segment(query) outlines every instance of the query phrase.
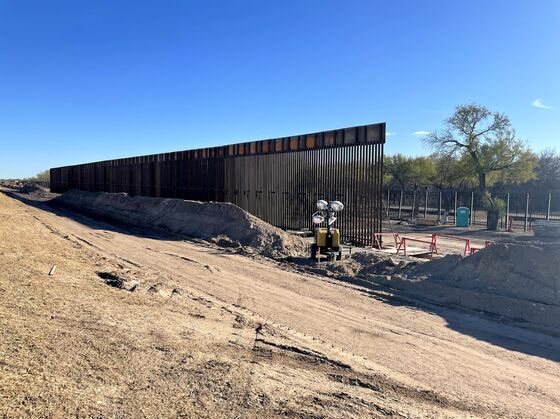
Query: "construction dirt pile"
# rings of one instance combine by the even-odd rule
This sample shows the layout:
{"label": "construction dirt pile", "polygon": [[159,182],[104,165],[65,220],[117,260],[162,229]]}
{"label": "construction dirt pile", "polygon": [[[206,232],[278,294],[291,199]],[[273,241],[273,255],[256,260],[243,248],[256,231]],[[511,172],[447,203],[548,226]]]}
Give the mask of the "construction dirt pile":
{"label": "construction dirt pile", "polygon": [[188,237],[209,241],[221,247],[236,248],[249,253],[275,258],[305,255],[307,246],[301,238],[288,234],[250,214],[234,204],[226,203],[190,201],[187,200],[136,196],[132,197],[125,193],[88,192],[71,190],[54,199],[52,203],[77,212],[148,229],[158,229]]}
{"label": "construction dirt pile", "polygon": [[544,238],[552,238],[560,241],[560,221],[556,220],[536,220],[533,225],[533,229],[535,237]]}
{"label": "construction dirt pile", "polygon": [[403,299],[419,297],[431,303],[481,312],[515,323],[560,335],[560,277],[557,272],[560,261],[560,243],[522,242],[504,242],[493,245],[470,256],[450,255],[431,261],[424,262],[410,258],[384,254],[373,251],[358,251],[342,263],[307,264],[297,268],[363,286],[377,288],[383,286],[393,290],[395,298]]}
{"label": "construction dirt pile", "polygon": [[408,280],[416,281],[417,293],[424,294],[437,301],[470,308],[497,315],[560,335],[560,280],[558,268],[560,261],[560,243],[524,242],[501,242],[469,256],[450,255],[434,261],[409,267],[396,276],[402,282]]}
{"label": "construction dirt pile", "polygon": [[34,193],[43,190],[47,191],[46,190],[45,188],[41,188],[40,186],[31,184],[26,184],[19,188],[19,192],[22,193],[28,194],[30,193]]}
{"label": "construction dirt pile", "polygon": [[410,272],[415,275],[426,275],[433,279],[444,282],[451,286],[485,293],[526,300],[533,302],[560,306],[560,278],[559,274],[560,254],[560,243],[538,243],[504,242],[491,246],[468,257],[463,257],[459,255],[449,255],[431,262],[415,266]]}
{"label": "construction dirt pile", "polygon": [[27,183],[17,189],[20,194],[31,195],[35,198],[43,199],[51,199],[57,196],[57,194],[53,194],[49,189],[41,186],[30,183]]}
{"label": "construction dirt pile", "polygon": [[311,272],[329,276],[341,277],[345,279],[356,278],[360,278],[367,279],[381,275],[386,276],[400,273],[404,270],[418,263],[425,263],[405,256],[389,255],[376,252],[359,250],[353,252],[351,257],[344,258],[342,262],[325,262],[317,264],[315,261],[308,260],[304,261],[298,261],[296,268],[297,270]]}

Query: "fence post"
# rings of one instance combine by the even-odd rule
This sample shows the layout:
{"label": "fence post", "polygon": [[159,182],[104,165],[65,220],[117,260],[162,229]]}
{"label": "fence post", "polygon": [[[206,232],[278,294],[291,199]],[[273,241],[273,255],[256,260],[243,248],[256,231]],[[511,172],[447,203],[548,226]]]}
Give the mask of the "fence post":
{"label": "fence post", "polygon": [[474,224],[475,217],[474,216],[474,210],[473,212],[474,206],[474,191],[472,191],[471,194],[470,212],[470,225]]}
{"label": "fence post", "polygon": [[401,219],[402,204],[403,200],[403,190],[401,189],[400,193],[399,204],[398,215],[398,219]]}
{"label": "fence post", "polygon": [[440,189],[439,193],[438,210],[438,221],[442,222],[441,221],[442,203],[442,192]]}
{"label": "fence post", "polygon": [[425,201],[424,214],[424,218],[427,218],[427,214],[428,198],[428,191],[426,188],[425,193]]}
{"label": "fence post", "polygon": [[524,231],[527,231],[528,227],[528,221],[529,203],[529,193],[527,193],[526,196],[526,203],[525,214],[524,227]]}
{"label": "fence post", "polygon": [[454,212],[453,217],[454,215],[454,221],[456,225],[456,215],[458,200],[458,191],[455,191],[454,196]]}
{"label": "fence post", "polygon": [[[509,230],[509,224],[510,206],[510,193],[507,193],[506,208],[506,230]],[[513,230],[513,224],[511,227],[512,227]]]}
{"label": "fence post", "polygon": [[546,220],[550,220],[551,201],[551,193],[548,194],[547,205],[547,209]]}
{"label": "fence post", "polygon": [[413,196],[412,209],[411,216],[411,220],[415,219],[414,218],[415,208],[416,204],[417,192],[415,189]]}
{"label": "fence post", "polygon": [[387,193],[387,214],[391,213],[390,212],[390,188],[388,188]]}

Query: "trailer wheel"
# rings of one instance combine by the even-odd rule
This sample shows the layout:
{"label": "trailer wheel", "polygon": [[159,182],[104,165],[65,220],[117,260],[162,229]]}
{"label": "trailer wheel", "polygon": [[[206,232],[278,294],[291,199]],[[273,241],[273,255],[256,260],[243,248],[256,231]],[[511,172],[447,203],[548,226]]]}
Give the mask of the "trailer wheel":
{"label": "trailer wheel", "polygon": [[317,246],[316,244],[312,244],[311,247],[311,259],[315,260],[317,257]]}

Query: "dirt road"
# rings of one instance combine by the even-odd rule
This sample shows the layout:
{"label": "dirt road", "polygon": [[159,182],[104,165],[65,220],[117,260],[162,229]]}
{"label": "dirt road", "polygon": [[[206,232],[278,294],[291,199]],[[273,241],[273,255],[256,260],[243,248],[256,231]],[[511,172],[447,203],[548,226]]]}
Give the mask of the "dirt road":
{"label": "dirt road", "polygon": [[[234,254],[206,244],[114,226],[60,210],[30,206],[0,193],[0,416],[32,415],[173,416],[229,416],[368,417],[386,416],[558,417],[560,413],[560,339],[503,324],[488,318],[422,302],[383,289],[367,290],[315,276],[291,272],[278,262]],[[47,273],[56,264],[54,276]]]}

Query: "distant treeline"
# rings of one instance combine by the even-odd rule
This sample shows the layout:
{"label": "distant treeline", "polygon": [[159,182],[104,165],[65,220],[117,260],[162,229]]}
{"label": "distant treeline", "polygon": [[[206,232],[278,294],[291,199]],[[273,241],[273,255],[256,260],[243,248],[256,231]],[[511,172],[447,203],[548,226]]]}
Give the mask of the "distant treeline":
{"label": "distant treeline", "polygon": [[[384,169],[385,167],[384,183],[386,188],[410,190],[419,189],[448,190],[469,190],[478,188],[478,176],[472,165],[472,161],[467,154],[456,157],[445,153],[435,153],[429,156],[409,157],[399,154],[385,156]],[[493,192],[560,192],[560,154],[554,150],[545,150],[538,154],[531,151],[526,152],[523,156],[522,162],[514,168],[489,174],[487,181],[489,189]]]}

